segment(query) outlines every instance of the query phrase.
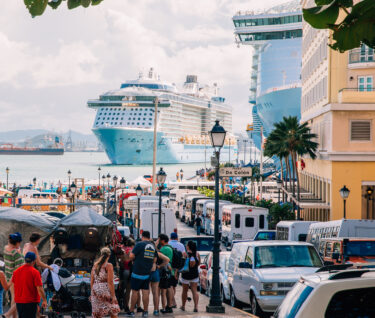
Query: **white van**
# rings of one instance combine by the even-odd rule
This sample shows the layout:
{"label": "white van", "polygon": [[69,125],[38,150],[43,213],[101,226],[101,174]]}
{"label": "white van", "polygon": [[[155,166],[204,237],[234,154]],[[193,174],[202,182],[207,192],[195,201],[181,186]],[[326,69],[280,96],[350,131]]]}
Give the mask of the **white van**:
{"label": "white van", "polygon": [[[141,208],[140,211],[140,235],[144,231],[149,231],[152,239],[157,239],[158,235],[159,212],[159,208]],[[161,232],[169,236],[171,232],[177,232],[177,228],[176,219],[172,209],[163,207],[161,214]],[[134,216],[135,230],[135,234],[137,233],[138,223],[138,215],[137,212]]]}
{"label": "white van", "polygon": [[319,222],[311,224],[308,231],[307,239],[306,241],[313,244],[318,250],[321,237],[322,238],[349,237],[354,237],[375,238],[375,220],[370,220],[362,219],[358,220],[350,219],[340,219],[342,220],[337,220],[325,222]]}
{"label": "white van", "polygon": [[195,196],[199,194],[199,193],[188,192],[187,194],[186,192],[181,195],[181,200],[178,201],[179,209],[179,215],[181,219],[182,222],[185,222],[185,212],[186,202],[187,198],[191,196]]}
{"label": "white van", "polygon": [[214,202],[215,201],[211,198],[207,198],[205,199],[199,199],[196,204],[196,213],[200,214],[202,219],[202,228],[204,233],[206,233],[205,228],[206,228],[207,218],[207,204],[210,203]]}
{"label": "white van", "polygon": [[[205,233],[209,235],[214,235],[214,228],[215,208],[215,201],[207,203],[206,210],[206,216]],[[233,204],[229,201],[221,200],[219,200],[219,220],[223,219],[222,218],[222,209],[224,205],[229,205]],[[220,225],[219,231],[221,234],[221,227]]]}
{"label": "white van", "polygon": [[207,197],[201,194],[195,194],[197,195],[188,196],[185,201],[186,202],[185,207],[185,220],[184,222],[190,226],[193,226],[196,212],[196,204],[199,199],[207,199]]}
{"label": "white van", "polygon": [[316,223],[316,221],[280,221],[276,226],[276,240],[297,241],[306,241],[308,231],[311,224]]}
{"label": "white van", "polygon": [[246,240],[253,239],[258,231],[264,229],[268,229],[268,209],[264,208],[235,204],[236,205],[224,205],[222,209],[222,240],[226,246],[232,245],[233,240]]}
{"label": "white van", "polygon": [[186,194],[198,194],[198,191],[196,190],[192,190],[175,188],[170,191],[169,197],[170,201],[169,202],[169,208],[171,208],[175,213],[177,217],[180,217],[180,211],[179,209],[181,201],[182,203],[183,195]]}

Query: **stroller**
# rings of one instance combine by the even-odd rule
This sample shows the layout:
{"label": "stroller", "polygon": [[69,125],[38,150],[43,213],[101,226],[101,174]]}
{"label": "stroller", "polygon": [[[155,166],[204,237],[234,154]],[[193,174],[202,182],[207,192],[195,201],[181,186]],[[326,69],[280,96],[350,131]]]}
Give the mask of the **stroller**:
{"label": "stroller", "polygon": [[46,292],[53,295],[50,301],[49,311],[47,312],[48,318],[63,318],[64,315],[69,315],[73,318],[86,318],[86,315],[91,315],[91,303],[89,299],[90,295],[90,284],[83,282],[76,288],[68,287],[68,284],[74,281],[75,277],[71,272],[64,268],[54,265],[56,270],[52,274],[50,270],[45,270],[47,271],[43,278],[45,286]]}

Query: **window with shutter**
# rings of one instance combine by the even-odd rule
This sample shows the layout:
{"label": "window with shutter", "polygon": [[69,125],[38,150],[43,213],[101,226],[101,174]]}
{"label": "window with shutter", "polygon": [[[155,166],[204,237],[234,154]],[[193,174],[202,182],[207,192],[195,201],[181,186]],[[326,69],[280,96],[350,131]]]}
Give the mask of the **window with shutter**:
{"label": "window with shutter", "polygon": [[369,120],[353,120],[352,122],[351,120],[350,131],[350,136],[351,141],[370,141],[371,139],[371,121]]}

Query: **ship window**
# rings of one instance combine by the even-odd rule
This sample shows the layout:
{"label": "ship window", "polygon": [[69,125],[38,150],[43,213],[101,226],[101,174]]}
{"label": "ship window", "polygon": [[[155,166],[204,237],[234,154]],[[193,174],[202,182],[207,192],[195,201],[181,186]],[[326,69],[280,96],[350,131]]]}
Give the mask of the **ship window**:
{"label": "ship window", "polygon": [[111,111],[114,109],[110,108]]}
{"label": "ship window", "polygon": [[105,123],[103,122],[100,124],[103,125]]}
{"label": "ship window", "polygon": [[139,125],[139,123],[136,124]]}
{"label": "ship window", "polygon": [[138,118],[139,121],[141,118]]}
{"label": "ship window", "polygon": [[115,125],[117,125],[117,122],[115,122]]}
{"label": "ship window", "polygon": [[114,118],[111,119],[114,120]]}
{"label": "ship window", "polygon": [[104,113],[104,115],[107,115],[107,113]]}
{"label": "ship window", "polygon": [[115,119],[118,120],[118,117]]}
{"label": "ship window", "polygon": [[96,126],[97,125],[100,123],[96,122]]}
{"label": "ship window", "polygon": [[142,125],[145,125],[145,123],[142,123]]}
{"label": "ship window", "polygon": [[150,122],[152,119],[153,118],[149,118]]}
{"label": "ship window", "polygon": [[133,111],[133,108],[131,108],[131,111]]}
{"label": "ship window", "polygon": [[111,122],[111,126],[113,123],[114,122]]}
{"label": "ship window", "polygon": [[123,120],[123,117],[121,117],[121,120]]}

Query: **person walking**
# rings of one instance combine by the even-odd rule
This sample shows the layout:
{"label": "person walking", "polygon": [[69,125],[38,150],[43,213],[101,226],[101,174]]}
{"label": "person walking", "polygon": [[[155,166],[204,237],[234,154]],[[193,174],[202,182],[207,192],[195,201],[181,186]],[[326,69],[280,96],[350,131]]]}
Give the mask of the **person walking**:
{"label": "person walking", "polygon": [[149,292],[150,276],[153,265],[156,261],[157,255],[156,249],[154,243],[150,241],[150,231],[143,231],[142,236],[142,241],[137,243],[132,251],[129,256],[129,260],[133,262],[132,272],[130,280],[131,288],[132,291],[130,311],[126,313],[126,317],[133,317],[135,316],[134,312],[135,306],[140,295],[140,290],[142,291],[143,311],[142,317],[148,317],[149,296]]}
{"label": "person walking", "polygon": [[197,214],[194,222],[195,222],[197,233],[198,236],[200,236],[201,231],[202,219],[199,214]]}
{"label": "person walking", "polygon": [[[10,288],[10,284],[8,284],[6,277],[4,272],[0,270],[0,315],[4,314],[3,313],[3,297],[4,291],[6,291]],[[0,267],[2,267],[6,264],[4,262],[0,261]]]}
{"label": "person walking", "polygon": [[90,298],[92,306],[92,316],[95,318],[99,318],[104,317],[110,315],[111,318],[116,318],[120,310],[119,305],[118,305],[115,293],[114,282],[114,276],[113,265],[108,262],[111,254],[110,248],[105,247],[101,249],[99,258],[94,264],[91,274],[91,296]]}
{"label": "person walking", "polygon": [[41,238],[41,234],[35,232],[33,233],[32,233],[29,239],[29,242],[24,245],[23,251],[23,255],[25,255],[29,252],[33,252],[36,256],[36,266],[41,268],[42,269],[49,268],[47,269],[52,270],[54,269],[50,266],[41,261],[38,250],[38,246],[40,242]]}
{"label": "person walking", "polygon": [[166,266],[160,268],[160,283],[159,285],[161,292],[162,308],[161,313],[165,314],[166,313],[174,313],[172,308],[173,304],[173,289],[171,285],[171,277],[174,276],[174,272],[171,266],[172,261],[173,257],[173,251],[172,246],[168,245],[169,239],[166,234],[160,234],[157,242],[157,246],[161,245],[160,252],[170,260]]}
{"label": "person walking", "polygon": [[16,305],[19,318],[35,318],[37,315],[37,309],[40,302],[40,298],[42,298],[42,308],[46,308],[47,304],[46,297],[43,289],[41,276],[39,272],[35,267],[36,261],[36,254],[32,252],[28,252],[25,256],[25,264],[16,269],[13,273],[11,281],[14,286],[14,298]]}
{"label": "person walking", "polygon": [[182,292],[182,304],[180,308],[183,311],[185,311],[185,305],[187,300],[187,296],[189,288],[191,289],[193,295],[194,307],[194,312],[198,312],[198,305],[199,297],[197,289],[197,285],[199,281],[198,267],[200,263],[200,257],[197,251],[197,247],[195,241],[188,241],[186,247],[187,253],[189,260],[189,268],[188,272],[182,273],[180,280],[183,289]]}
{"label": "person walking", "polygon": [[132,262],[128,260],[125,259],[130,257],[129,256],[135,244],[134,240],[130,238],[126,238],[128,239],[124,242],[124,256],[121,265],[120,269],[121,271],[121,276],[123,295],[123,307],[125,312],[129,312],[129,302],[131,289],[130,286],[130,281]]}
{"label": "person walking", "polygon": [[[8,244],[4,248],[5,275],[8,282],[11,280],[14,271],[21,266],[24,262],[24,258],[21,253],[20,249],[20,245],[22,241],[22,235],[17,232],[16,233],[10,234],[8,240]],[[11,303],[10,308],[4,316],[7,318],[11,317],[16,318],[17,316],[17,311],[16,304],[14,300],[15,298],[14,291],[14,287],[12,284],[10,288],[11,298]]]}
{"label": "person walking", "polygon": [[[186,252],[185,247],[183,244],[178,241],[178,237],[177,233],[173,232],[170,235],[169,245],[173,248],[181,252],[184,257],[186,257]],[[175,299],[176,291],[177,283],[178,285],[179,274],[178,270],[175,269],[175,275],[171,277],[170,284],[173,290],[172,304],[172,308],[177,308],[177,304]]]}

